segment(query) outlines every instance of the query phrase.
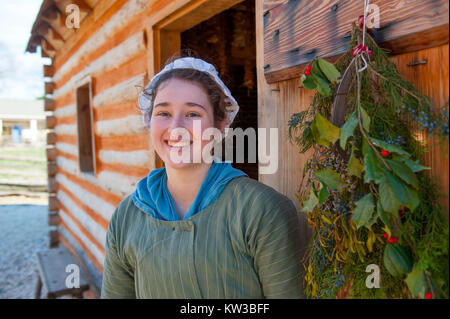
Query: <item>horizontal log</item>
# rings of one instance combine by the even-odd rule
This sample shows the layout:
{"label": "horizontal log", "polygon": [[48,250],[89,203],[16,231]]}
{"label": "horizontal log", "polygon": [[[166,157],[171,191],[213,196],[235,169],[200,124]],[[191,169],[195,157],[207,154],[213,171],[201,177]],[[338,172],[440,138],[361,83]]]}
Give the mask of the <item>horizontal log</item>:
{"label": "horizontal log", "polygon": [[46,119],[45,124],[46,122],[46,128],[49,129],[53,129],[55,127],[56,123],[56,117],[54,116],[47,116]]}
{"label": "horizontal log", "polygon": [[57,196],[49,196],[48,201],[48,207],[49,211],[54,211],[58,209],[58,201],[56,197]]}
{"label": "horizontal log", "polygon": [[52,82],[46,82],[44,83],[45,87],[45,94],[53,94],[54,88],[55,88],[55,84]]}
{"label": "horizontal log", "polygon": [[55,107],[54,100],[49,98],[45,98],[44,105],[44,110],[47,111],[54,111],[55,109]]}
{"label": "horizontal log", "polygon": [[56,211],[52,212],[50,212],[48,218],[48,225],[51,226],[58,226],[60,222],[60,218],[58,212]]}
{"label": "horizontal log", "polygon": [[54,161],[56,160],[57,152],[56,148],[52,147],[54,148],[48,148],[46,149],[47,161],[50,162]]}
{"label": "horizontal log", "polygon": [[48,180],[48,189],[47,189],[49,193],[56,193],[58,188],[58,185],[55,177],[49,177]]}
{"label": "horizontal log", "polygon": [[53,77],[54,75],[54,69],[53,65],[43,65],[43,73],[44,77]]}
{"label": "horizontal log", "polygon": [[47,166],[47,170],[48,176],[55,176],[57,172],[57,166],[56,162],[48,162]]}
{"label": "horizontal log", "polygon": [[50,145],[54,145],[56,142],[56,133],[54,132],[51,132],[47,133],[47,144]]}
{"label": "horizontal log", "polygon": [[58,247],[59,241],[59,234],[57,230],[51,230],[49,233],[49,237],[50,241],[49,242],[49,246],[50,248],[54,248]]}
{"label": "horizontal log", "polygon": [[[348,36],[352,25],[363,12],[363,1],[325,0],[320,2],[312,1],[299,1],[285,0],[283,1],[269,1],[263,17],[264,23],[264,71],[267,82],[272,83],[300,76],[306,63],[308,63],[316,56],[328,57],[339,56],[350,48],[346,44],[349,40]],[[423,0],[399,1],[379,0],[371,2],[379,8],[380,25],[379,29],[373,29],[373,35],[376,41],[384,47],[391,49],[393,54],[408,52],[443,44],[448,42],[448,0]]]}

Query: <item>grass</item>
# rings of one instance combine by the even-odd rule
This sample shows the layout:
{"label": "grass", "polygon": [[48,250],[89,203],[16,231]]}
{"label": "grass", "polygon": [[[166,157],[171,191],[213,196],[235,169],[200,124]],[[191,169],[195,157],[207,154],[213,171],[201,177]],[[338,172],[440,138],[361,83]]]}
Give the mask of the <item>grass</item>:
{"label": "grass", "polygon": [[6,148],[4,149],[0,149],[0,155],[14,156],[27,158],[34,159],[45,159],[46,155],[46,153],[45,148],[25,148],[21,149],[17,148]]}

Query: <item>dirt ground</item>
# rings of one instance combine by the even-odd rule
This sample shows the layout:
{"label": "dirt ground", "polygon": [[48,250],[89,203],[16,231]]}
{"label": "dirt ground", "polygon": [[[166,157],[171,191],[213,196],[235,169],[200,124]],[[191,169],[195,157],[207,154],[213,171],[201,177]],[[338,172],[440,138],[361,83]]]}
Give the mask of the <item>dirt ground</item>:
{"label": "dirt ground", "polygon": [[49,243],[48,209],[46,197],[38,198],[26,198],[23,196],[12,196],[10,197],[0,197],[0,299],[25,299],[34,298],[34,293],[37,280],[38,271],[35,256],[36,251],[48,249]]}

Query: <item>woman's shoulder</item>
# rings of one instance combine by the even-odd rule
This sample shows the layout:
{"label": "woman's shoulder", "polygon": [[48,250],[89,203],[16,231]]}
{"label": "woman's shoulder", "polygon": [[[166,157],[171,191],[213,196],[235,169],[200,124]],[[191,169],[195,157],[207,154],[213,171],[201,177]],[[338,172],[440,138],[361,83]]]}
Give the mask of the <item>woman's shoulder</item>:
{"label": "woman's shoulder", "polygon": [[110,223],[119,224],[123,225],[123,224],[132,220],[136,220],[135,215],[137,215],[138,209],[134,204],[133,200],[132,199],[132,193],[121,200],[121,202],[117,205],[115,210],[111,218]]}
{"label": "woman's shoulder", "polygon": [[244,202],[253,206],[257,206],[261,207],[266,206],[271,206],[283,204],[293,205],[292,201],[285,195],[279,192],[270,186],[260,182],[256,180],[246,176],[242,176],[231,181],[230,183],[229,188],[229,195],[236,200]]}

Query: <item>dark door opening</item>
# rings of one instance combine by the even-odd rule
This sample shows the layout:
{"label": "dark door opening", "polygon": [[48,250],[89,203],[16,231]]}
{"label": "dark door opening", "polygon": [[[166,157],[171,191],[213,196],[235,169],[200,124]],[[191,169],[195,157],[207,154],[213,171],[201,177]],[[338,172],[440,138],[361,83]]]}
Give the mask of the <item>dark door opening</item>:
{"label": "dark door opening", "polygon": [[[256,68],[255,17],[254,0],[246,0],[181,33],[181,49],[192,49],[204,60],[215,65],[220,77],[230,90],[240,107],[239,111],[231,127],[240,128],[244,131],[248,128],[254,128],[257,142],[257,91]],[[232,166],[245,172],[251,178],[258,179],[258,154],[256,154],[256,163],[249,163],[248,150],[248,140],[246,136],[245,141],[244,163],[236,163],[236,151],[234,155]],[[236,143],[236,138],[234,138],[234,146]]]}

